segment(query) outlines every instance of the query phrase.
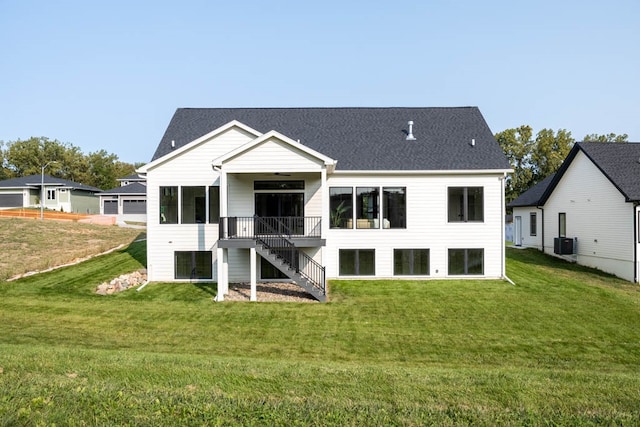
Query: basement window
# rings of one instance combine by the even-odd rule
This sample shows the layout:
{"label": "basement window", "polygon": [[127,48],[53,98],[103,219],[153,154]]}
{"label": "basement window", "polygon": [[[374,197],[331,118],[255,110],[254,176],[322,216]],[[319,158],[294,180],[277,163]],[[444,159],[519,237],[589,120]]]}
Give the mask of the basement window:
{"label": "basement window", "polygon": [[175,279],[187,279],[191,280],[198,279],[212,279],[212,251],[174,251],[175,265]]}
{"label": "basement window", "polygon": [[405,275],[416,275],[425,276],[429,275],[429,256],[430,254],[429,249],[394,249],[394,275],[398,276]]}
{"label": "basement window", "polygon": [[340,276],[348,276],[352,275],[359,276],[371,276],[375,275],[375,249],[339,249],[339,272]]}
{"label": "basement window", "polygon": [[448,275],[480,275],[484,274],[484,249],[448,249]]}

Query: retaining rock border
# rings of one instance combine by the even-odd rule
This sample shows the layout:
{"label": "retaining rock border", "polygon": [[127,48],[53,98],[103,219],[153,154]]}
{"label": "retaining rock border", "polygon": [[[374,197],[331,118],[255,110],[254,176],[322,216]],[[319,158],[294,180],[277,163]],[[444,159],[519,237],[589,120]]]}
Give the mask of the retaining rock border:
{"label": "retaining rock border", "polygon": [[104,282],[97,287],[95,292],[100,295],[108,295],[130,289],[146,283],[147,279],[147,269],[141,269],[130,274],[125,274],[113,279],[109,282]]}

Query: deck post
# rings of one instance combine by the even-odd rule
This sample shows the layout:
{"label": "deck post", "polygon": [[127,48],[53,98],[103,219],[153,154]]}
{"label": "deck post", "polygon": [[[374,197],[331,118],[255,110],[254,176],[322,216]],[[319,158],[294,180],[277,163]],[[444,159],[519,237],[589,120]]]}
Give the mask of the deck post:
{"label": "deck post", "polygon": [[223,248],[217,248],[217,290],[216,301],[224,301],[224,297],[228,292],[228,264],[227,249]]}
{"label": "deck post", "polygon": [[250,294],[250,301],[257,301],[257,283],[256,285],[257,279],[257,255],[255,247],[251,247],[250,250],[250,289],[251,287]]}

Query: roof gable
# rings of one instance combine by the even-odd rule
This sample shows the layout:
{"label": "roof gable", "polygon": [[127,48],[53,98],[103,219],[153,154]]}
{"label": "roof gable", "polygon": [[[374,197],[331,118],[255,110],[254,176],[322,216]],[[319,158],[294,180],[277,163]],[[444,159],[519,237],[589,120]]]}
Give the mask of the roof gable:
{"label": "roof gable", "polygon": [[[163,139],[166,143],[162,145],[164,154],[161,156],[154,156],[151,162],[137,169],[136,172],[143,174],[163,163],[187,151],[192,149],[205,142],[218,136],[235,127],[239,128],[252,135],[258,137],[263,134],[237,120],[231,120],[221,124],[213,130],[194,139],[188,141],[183,138],[174,139],[172,138],[166,141]],[[165,132],[165,137],[168,135]]]}
{"label": "roof gable", "polygon": [[[233,121],[244,124],[260,134],[275,131],[327,157],[339,161],[335,170],[354,171],[373,171],[475,170],[510,170],[509,163],[477,107],[458,107],[454,108],[207,108],[201,109],[183,108],[176,111],[153,157],[151,165],[163,160],[172,153],[171,142],[175,144],[174,150],[200,140],[212,130]],[[417,140],[407,141],[408,121],[413,121],[412,133]]]}
{"label": "roof gable", "polygon": [[590,142],[581,142],[575,144],[558,171],[555,178],[545,191],[541,199],[542,204],[546,202],[579,152],[583,153],[623,195],[627,202],[640,201],[640,143],[612,143]]}
{"label": "roof gable", "polygon": [[303,154],[320,162],[332,169],[335,167],[336,161],[312,149],[294,141],[287,137],[275,131],[271,131],[230,152],[218,158],[213,160],[212,165],[217,167],[221,167],[225,163],[246,153],[273,139],[277,140],[283,144],[285,149]]}

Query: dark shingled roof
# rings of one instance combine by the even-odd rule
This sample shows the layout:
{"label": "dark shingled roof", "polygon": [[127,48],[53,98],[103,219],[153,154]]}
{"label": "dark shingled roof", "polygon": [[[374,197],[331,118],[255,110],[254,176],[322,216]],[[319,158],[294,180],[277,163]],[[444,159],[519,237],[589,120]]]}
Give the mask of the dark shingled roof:
{"label": "dark shingled roof", "polygon": [[536,184],[528,190],[521,194],[514,200],[508,204],[508,207],[516,207],[539,206],[541,205],[540,202],[545,192],[551,183],[556,174],[554,173],[545,178],[541,181]]}
{"label": "dark shingled roof", "polygon": [[[181,108],[176,111],[151,161],[162,157],[229,122],[236,120],[262,133],[274,130],[315,150],[338,161],[336,170],[450,170],[511,169],[509,164],[478,108],[474,107],[438,108]],[[407,141],[408,121],[414,121],[413,131],[416,141]],[[175,141],[175,149],[171,147],[171,140]],[[475,138],[475,146],[470,145]]]}
{"label": "dark shingled roof", "polygon": [[609,143],[581,142],[572,151],[566,160],[573,159],[578,149],[582,150],[625,197],[627,201],[640,201],[640,143]]}
{"label": "dark shingled roof", "polygon": [[98,193],[101,195],[132,195],[137,194],[142,195],[142,194],[146,195],[147,189],[146,185],[139,182],[134,182],[125,186],[121,186]]}
{"label": "dark shingled roof", "polygon": [[136,173],[134,173],[121,178],[117,178],[117,181],[145,181],[146,179],[142,177],[141,177]]}
{"label": "dark shingled roof", "polygon": [[[42,179],[41,175],[30,175],[30,176],[8,179],[9,180],[0,181],[0,188],[40,188]],[[98,192],[102,190],[95,187],[90,186],[59,178],[53,177],[48,175],[44,175],[44,181],[45,185],[51,186],[55,185],[68,188],[93,192]]]}

